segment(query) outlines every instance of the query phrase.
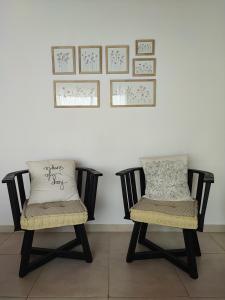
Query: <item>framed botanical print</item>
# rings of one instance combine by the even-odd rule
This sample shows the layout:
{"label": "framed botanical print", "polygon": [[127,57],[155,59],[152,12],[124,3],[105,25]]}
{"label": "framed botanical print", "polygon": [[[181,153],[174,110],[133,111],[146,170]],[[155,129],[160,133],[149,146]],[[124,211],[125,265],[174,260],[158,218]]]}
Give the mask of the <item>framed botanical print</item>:
{"label": "framed botanical print", "polygon": [[100,46],[80,46],[78,47],[79,51],[79,73],[82,74],[98,74],[102,73],[102,47]]}
{"label": "framed botanical print", "polygon": [[110,96],[111,106],[116,107],[148,107],[155,106],[156,100],[156,79],[148,79],[144,80],[140,79],[132,80],[110,80]]}
{"label": "framed botanical print", "polygon": [[110,46],[106,46],[106,73],[111,74],[120,74],[125,73],[123,74],[129,73],[129,46],[127,45],[114,45]]}
{"label": "framed botanical print", "polygon": [[133,76],[155,76],[156,74],[156,59],[154,58],[136,58],[134,59],[133,60]]}
{"label": "framed botanical print", "polygon": [[154,55],[155,53],[155,40],[151,39],[142,39],[140,40],[136,40],[136,55]]}
{"label": "framed botanical print", "polygon": [[54,81],[54,106],[57,108],[77,107],[81,108],[92,107],[100,107],[100,84],[99,80],[78,80],[72,81],[68,80],[66,81]]}
{"label": "framed botanical print", "polygon": [[51,48],[52,58],[52,70],[53,74],[57,75],[61,75],[74,74],[76,73],[75,68],[76,70],[75,57],[75,47],[71,46],[54,46]]}

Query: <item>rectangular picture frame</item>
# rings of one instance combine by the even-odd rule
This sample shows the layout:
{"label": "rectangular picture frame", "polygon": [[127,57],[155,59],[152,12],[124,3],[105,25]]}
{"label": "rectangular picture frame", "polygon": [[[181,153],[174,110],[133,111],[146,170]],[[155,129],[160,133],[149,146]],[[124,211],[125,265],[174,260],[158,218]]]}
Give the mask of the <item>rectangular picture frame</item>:
{"label": "rectangular picture frame", "polygon": [[133,61],[133,76],[137,77],[140,76],[156,76],[156,58],[134,58]]}
{"label": "rectangular picture frame", "polygon": [[111,107],[154,107],[156,104],[156,79],[129,79],[125,80],[121,79],[119,80],[110,80],[110,103]]}
{"label": "rectangular picture frame", "polygon": [[[100,80],[53,80],[54,98],[54,107],[57,108],[96,108],[100,107]],[[83,105],[82,102],[82,97],[83,99]],[[77,104],[74,103],[77,102]],[[86,87],[86,92],[85,90]]]}
{"label": "rectangular picture frame", "polygon": [[80,46],[78,47],[79,57],[79,74],[101,74],[102,72],[102,46],[96,45],[91,45],[89,46]]}
{"label": "rectangular picture frame", "polygon": [[153,39],[139,39],[135,41],[135,45],[136,53],[137,56],[143,56],[154,55],[155,53],[155,40]]}
{"label": "rectangular picture frame", "polygon": [[55,75],[67,75],[76,74],[76,50],[74,46],[53,46],[51,47],[52,65],[52,73]]}
{"label": "rectangular picture frame", "polygon": [[108,45],[105,47],[106,65],[106,74],[128,74],[129,72],[129,45]]}

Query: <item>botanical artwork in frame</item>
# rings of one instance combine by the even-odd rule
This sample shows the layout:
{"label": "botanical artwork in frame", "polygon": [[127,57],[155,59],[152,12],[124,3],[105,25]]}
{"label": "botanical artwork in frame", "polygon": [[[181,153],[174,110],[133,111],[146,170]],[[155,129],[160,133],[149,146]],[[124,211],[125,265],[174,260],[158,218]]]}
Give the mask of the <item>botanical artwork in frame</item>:
{"label": "botanical artwork in frame", "polygon": [[155,40],[151,39],[143,39],[141,40],[136,40],[136,55],[154,55],[155,53]]}
{"label": "botanical artwork in frame", "polygon": [[156,98],[156,79],[145,79],[147,80],[141,79],[133,79],[128,80],[110,80],[110,96],[111,106],[116,107],[146,107],[155,106]]}
{"label": "botanical artwork in frame", "polygon": [[52,70],[53,74],[58,75],[62,75],[73,74],[77,73],[75,71],[76,67],[75,60],[75,47],[71,46],[55,46],[51,48],[52,54]]}
{"label": "botanical artwork in frame", "polygon": [[133,59],[133,76],[155,76],[156,74],[156,59],[154,58],[135,58],[137,59]]}
{"label": "botanical artwork in frame", "polygon": [[124,73],[125,74],[129,73],[129,46],[127,45],[116,45],[112,46],[106,46],[106,73],[109,74],[120,74]]}
{"label": "botanical artwork in frame", "polygon": [[102,73],[102,47],[100,46],[79,46],[79,73],[82,74],[98,74]]}
{"label": "botanical artwork in frame", "polygon": [[100,103],[100,84],[99,80],[77,80],[73,81],[54,81],[54,101],[55,107],[59,108],[80,107],[99,107]]}

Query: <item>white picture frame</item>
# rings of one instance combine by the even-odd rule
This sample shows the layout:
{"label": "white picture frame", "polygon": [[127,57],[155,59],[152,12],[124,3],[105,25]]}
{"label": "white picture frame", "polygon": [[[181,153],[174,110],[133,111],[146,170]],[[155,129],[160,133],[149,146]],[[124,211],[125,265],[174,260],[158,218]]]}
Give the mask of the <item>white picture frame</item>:
{"label": "white picture frame", "polygon": [[112,107],[150,107],[155,106],[156,100],[156,79],[130,79],[126,80],[110,80],[110,101]]}
{"label": "white picture frame", "polygon": [[133,76],[155,76],[156,74],[156,59],[154,58],[134,58],[133,61]]}
{"label": "white picture frame", "polygon": [[106,46],[106,53],[105,51],[106,57],[106,73],[109,74],[128,74],[129,72],[129,46],[127,45],[109,45],[111,46]]}
{"label": "white picture frame", "polygon": [[75,74],[76,72],[76,66],[75,57],[76,55],[74,46],[53,46],[52,48],[51,46],[52,60],[52,73],[55,75],[64,75]]}
{"label": "white picture frame", "polygon": [[82,74],[101,74],[102,72],[102,46],[80,46],[78,47],[79,55],[79,73]]}
{"label": "white picture frame", "polygon": [[64,80],[60,81],[54,80],[54,106],[57,108],[65,108],[69,107],[86,108],[86,107],[93,108],[100,106],[100,84],[99,80]]}

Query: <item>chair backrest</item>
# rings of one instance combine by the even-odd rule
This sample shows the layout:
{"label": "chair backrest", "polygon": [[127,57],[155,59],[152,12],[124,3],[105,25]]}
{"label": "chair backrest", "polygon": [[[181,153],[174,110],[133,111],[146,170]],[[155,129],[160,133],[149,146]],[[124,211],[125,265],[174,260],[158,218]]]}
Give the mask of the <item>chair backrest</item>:
{"label": "chair backrest", "polygon": [[[27,199],[24,184],[24,180],[23,176],[29,176],[29,170],[22,170],[7,174],[3,179],[2,182],[7,184],[8,191],[12,213],[14,223],[15,231],[21,230],[20,223],[20,218],[24,204]],[[94,220],[94,215],[96,198],[98,179],[99,176],[102,176],[102,174],[92,169],[85,168],[81,168],[77,167],[76,170],[77,186],[79,195],[81,199],[84,203],[87,209],[88,213],[88,220]]]}
{"label": "chair backrest", "polygon": [[143,196],[145,192],[145,177],[144,173],[143,168],[139,167],[135,168],[132,168],[124,170],[120,172],[116,173],[116,175],[120,176],[121,182],[122,191],[124,208],[125,214],[124,218],[126,219],[130,219],[130,210],[133,205],[137,203],[139,197],[138,196],[136,181],[136,174],[138,175],[139,179],[140,194]]}
{"label": "chair backrest", "polygon": [[[211,185],[214,181],[214,177],[212,173],[207,172],[199,170],[189,169],[188,172],[188,183],[190,191],[194,199],[198,200],[198,230],[203,232],[205,214],[207,205],[210,188]],[[130,219],[130,210],[134,204],[136,204],[140,197],[139,198],[137,194],[136,173],[139,177],[140,187],[140,196],[143,196],[145,193],[146,184],[144,171],[142,167],[138,167],[136,168],[132,168],[121,171],[115,174],[121,177],[121,183],[125,215],[124,219]]]}

